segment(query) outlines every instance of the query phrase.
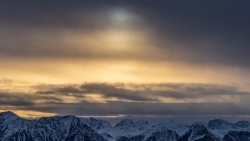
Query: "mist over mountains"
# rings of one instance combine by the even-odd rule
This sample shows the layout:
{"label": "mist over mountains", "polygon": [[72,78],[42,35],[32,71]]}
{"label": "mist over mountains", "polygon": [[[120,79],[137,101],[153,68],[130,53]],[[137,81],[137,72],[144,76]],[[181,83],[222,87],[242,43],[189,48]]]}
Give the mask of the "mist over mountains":
{"label": "mist over mountains", "polygon": [[43,117],[39,119],[33,120],[24,119],[16,115],[15,113],[9,111],[0,113],[0,140],[3,141],[250,141],[250,125],[249,121],[240,121],[233,123],[220,119],[216,119],[205,122],[198,122],[191,125],[185,125],[179,124],[174,121],[173,120],[165,123],[151,124],[144,120],[140,120],[135,122],[129,119],[125,119],[113,126],[107,121],[101,119],[89,118],[81,118],[71,115],[63,116]]}

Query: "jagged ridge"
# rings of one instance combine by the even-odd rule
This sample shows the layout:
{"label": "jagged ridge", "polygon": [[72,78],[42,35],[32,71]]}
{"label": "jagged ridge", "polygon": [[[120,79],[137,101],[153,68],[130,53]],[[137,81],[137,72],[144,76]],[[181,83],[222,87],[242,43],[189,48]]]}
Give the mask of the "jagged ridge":
{"label": "jagged ridge", "polygon": [[161,123],[153,125],[150,124],[146,121],[142,120],[135,122],[129,119],[125,119],[118,123],[113,128],[109,122],[104,120],[91,118],[87,119],[73,116],[65,116],[43,117],[37,120],[31,120],[23,119],[11,112],[0,113],[0,140],[3,141],[84,141],[154,141],[236,141],[250,141],[250,126],[249,121],[240,121],[236,123],[232,123],[219,119],[211,120],[207,123],[196,123],[190,126],[179,124],[173,121],[166,123]]}

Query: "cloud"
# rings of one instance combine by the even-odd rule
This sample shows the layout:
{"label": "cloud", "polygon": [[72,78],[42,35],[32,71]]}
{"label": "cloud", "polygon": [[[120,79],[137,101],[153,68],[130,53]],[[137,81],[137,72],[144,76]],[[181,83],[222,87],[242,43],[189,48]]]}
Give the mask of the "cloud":
{"label": "cloud", "polygon": [[34,93],[39,94],[48,94],[67,95],[72,95],[78,97],[84,97],[88,94],[97,94],[101,95],[106,98],[114,98],[136,101],[156,101],[157,99],[149,95],[145,92],[123,88],[116,87],[116,85],[109,84],[105,83],[87,83],[89,84],[84,84],[80,86],[71,86],[59,87],[55,87],[51,89],[43,91],[38,91]]}
{"label": "cloud", "polygon": [[42,103],[51,102],[62,102],[62,99],[52,96],[37,95],[33,95],[28,93],[20,92],[10,92],[7,90],[1,90],[0,93],[0,105],[3,106],[19,106],[23,107],[30,106],[34,106],[36,104],[41,102],[42,100]]}
{"label": "cloud", "polygon": [[117,102],[101,103],[95,103],[83,102],[74,104],[70,103],[58,103],[42,105],[38,105],[29,107],[20,107],[19,110],[31,110],[43,112],[47,112],[56,113],[60,115],[65,115],[72,114],[80,116],[117,116],[121,115],[128,116],[145,116],[145,120],[149,116],[157,118],[167,116],[174,116],[172,117],[181,116],[203,116],[207,115],[214,116],[218,116],[229,115],[233,116],[242,115],[249,115],[248,104],[244,105],[245,106],[240,106],[235,103],[229,102],[217,103],[219,102],[195,103],[145,103],[131,102],[127,102],[115,101]]}
{"label": "cloud", "polygon": [[[81,1],[73,3],[65,0],[52,2],[46,0],[39,2],[21,1],[0,1],[0,62],[2,75],[10,79],[0,79],[0,105],[22,110],[31,110],[63,114],[68,114],[106,116],[112,115],[141,116],[145,115],[163,117],[169,115],[179,116],[188,115],[249,115],[249,102],[248,79],[250,59],[249,54],[250,19],[248,17],[250,2],[235,2],[230,0],[226,3],[217,1],[216,2],[154,1],[146,0],[142,3],[138,1]],[[131,81],[131,84],[115,83],[89,83],[79,84],[85,80],[115,82]],[[52,85],[39,85],[32,87],[26,85],[32,85],[37,82],[42,83],[56,83]],[[57,82],[66,83],[79,83],[74,85],[56,84]],[[95,96],[99,98],[102,102],[91,100]],[[159,84],[150,84],[153,82],[171,82]],[[193,82],[205,83],[207,84],[193,84]],[[132,84],[145,82],[149,84]],[[24,84],[26,80],[31,83]],[[246,89],[241,89],[239,84]]]}
{"label": "cloud", "polygon": [[[26,111],[24,110],[29,110],[41,112],[51,113],[55,113],[58,115],[73,115],[89,117],[93,116],[108,120],[113,123],[116,123],[120,120],[126,118],[149,120],[151,122],[155,123],[162,122],[166,122],[171,119],[179,121],[181,123],[191,123],[199,121],[209,120],[214,118],[218,118],[227,119],[231,121],[242,120],[244,116],[248,116],[250,111],[248,109],[249,105],[247,104],[238,106],[237,103],[229,102],[220,103],[216,102],[200,103],[149,103],[127,102],[120,102],[120,101],[105,103],[91,103],[84,101],[86,102],[76,103],[75,104],[69,103],[54,103],[40,104],[32,106],[18,107],[15,109]],[[113,116],[113,118],[107,118],[107,116]]]}
{"label": "cloud", "polygon": [[176,99],[176,100],[195,99],[204,98],[220,96],[231,96],[250,95],[250,93],[243,91],[239,90],[235,87],[229,86],[209,85],[199,84],[149,84],[142,84],[138,85],[134,84],[122,84],[100,83],[86,83],[79,86],[63,86],[50,88],[44,91],[37,91],[36,94],[47,94],[68,95],[72,95],[78,97],[83,97],[88,94],[97,94],[101,95],[106,98],[115,98],[128,100],[135,101],[161,101],[161,97]]}
{"label": "cloud", "polygon": [[[182,122],[190,122],[183,117],[188,116],[192,117],[196,115],[198,120],[206,115],[210,115],[210,117],[223,116],[227,116],[248,115],[250,111],[248,109],[249,105],[248,100],[250,97],[249,93],[242,91],[235,87],[229,86],[195,84],[174,84],[169,83],[161,84],[143,84],[107,83],[83,83],[85,84],[71,85],[39,85],[26,88],[30,93],[18,92],[13,92],[5,90],[1,90],[0,95],[0,105],[3,107],[7,106],[9,110],[32,111],[50,113],[55,113],[59,115],[64,115],[73,114],[79,116],[99,116],[97,117],[117,116],[114,121],[123,117],[130,117],[134,119],[143,118],[148,119],[154,123],[158,119],[163,120],[163,117],[182,119]],[[101,96],[105,102],[91,101],[86,97],[90,94],[97,94]],[[164,101],[163,98],[171,98],[171,101]]]}
{"label": "cloud", "polygon": [[[3,90],[0,92],[2,105],[16,105],[12,103],[25,106],[28,104],[32,105],[37,104],[61,104],[72,103],[73,105],[79,103],[93,103],[97,104],[97,101],[89,101],[89,95],[99,96],[106,104],[111,102],[125,102],[127,99],[127,103],[152,103],[150,104],[159,103],[191,103],[224,102],[228,102],[233,101],[238,102],[242,100],[242,98],[250,96],[250,92],[238,90],[236,87],[214,85],[192,84],[142,84],[104,83],[86,83],[79,85],[40,85],[33,87],[29,87],[27,88],[30,93],[18,92],[12,92],[7,90]],[[74,100],[69,100],[73,98]]]}
{"label": "cloud", "polygon": [[33,102],[29,100],[29,98],[24,95],[9,93],[0,92],[0,105],[4,106],[6,105],[10,106],[8,105],[15,106],[30,106],[34,104]]}
{"label": "cloud", "polygon": [[13,80],[5,78],[1,79],[0,80],[0,84],[7,85],[9,85],[13,83]]}
{"label": "cloud", "polygon": [[249,43],[247,39],[249,35],[249,25],[250,21],[247,14],[249,11],[248,7],[250,4],[249,2],[236,3],[232,1],[228,1],[226,5],[222,2],[207,2],[201,1],[196,3],[184,1],[177,2],[160,2],[156,3],[152,2],[143,5],[137,6],[138,11],[155,33],[155,40],[161,44],[161,50],[166,52],[170,59],[186,61],[193,64],[195,63],[202,64],[216,64],[229,66],[244,67],[249,68],[249,55],[247,55]]}
{"label": "cloud", "polygon": [[[71,3],[66,1],[54,2],[45,1],[37,3],[33,2],[15,2],[1,2],[0,10],[0,22],[3,28],[1,35],[1,45],[0,50],[2,55],[8,55],[14,57],[31,58],[56,58],[107,59],[142,60],[149,60],[157,62],[165,62],[166,60],[179,61],[193,64],[229,66],[243,68],[249,68],[249,44],[248,40],[249,34],[249,25],[250,21],[248,17],[250,3],[246,1],[240,2],[228,1],[226,5],[221,2],[197,2],[195,3],[182,1],[176,2],[164,2],[160,1],[156,2],[148,1],[144,3],[132,1],[124,2],[119,2],[109,1],[104,3],[103,1],[90,2],[91,1]],[[147,37],[142,46],[151,46],[143,49],[143,53],[137,51],[126,51],[126,53],[101,51],[93,49],[93,43],[84,43],[76,45],[71,43],[65,43],[64,39],[77,36],[83,40],[89,38],[94,41],[101,36],[91,35],[105,29],[120,29],[117,31],[122,31],[123,27],[113,25],[109,12],[113,9],[124,9],[133,15],[140,18],[131,25],[133,27],[125,27],[126,31],[133,31],[130,35],[144,31],[143,35],[139,34],[135,36],[143,36]],[[110,42],[97,45],[97,49],[101,46],[110,46]],[[71,50],[67,50],[68,46],[71,46]],[[77,49],[76,46],[80,47],[84,50]],[[85,33],[84,36],[78,33]],[[63,35],[68,38],[62,38]],[[11,42],[15,39],[15,43]]]}

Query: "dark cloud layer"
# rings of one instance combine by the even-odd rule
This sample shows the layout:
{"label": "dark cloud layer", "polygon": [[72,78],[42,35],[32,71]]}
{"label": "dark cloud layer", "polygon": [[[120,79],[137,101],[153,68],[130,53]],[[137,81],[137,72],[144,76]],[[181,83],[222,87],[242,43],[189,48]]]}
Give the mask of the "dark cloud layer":
{"label": "dark cloud layer", "polygon": [[[36,30],[48,28],[48,31],[68,29],[85,32],[94,32],[109,27],[115,27],[110,22],[107,13],[109,9],[123,8],[140,17],[141,21],[135,24],[135,28],[141,28],[152,31],[151,39],[165,55],[160,55],[159,57],[153,56],[153,59],[146,55],[143,59],[147,59],[162,61],[166,59],[179,60],[190,63],[209,64],[215,64],[240,67],[245,67],[249,68],[250,59],[248,54],[249,50],[250,24],[249,16],[250,10],[249,11],[250,2],[246,1],[239,1],[235,2],[230,0],[225,2],[215,1],[201,1],[197,2],[177,1],[104,1],[86,1],[82,2],[78,1],[73,2],[65,1],[44,1],[40,2],[22,1],[15,1],[9,2],[5,1],[1,1],[0,8],[0,24],[8,27],[17,31],[24,28],[27,31],[22,31],[24,35],[31,29],[35,32]],[[31,44],[34,47],[29,47],[29,41],[24,41],[22,47],[18,47],[10,48],[9,44],[1,45],[0,52],[9,55],[21,55],[22,57],[35,55],[38,56],[58,56],[69,57],[78,56],[93,57],[93,54],[72,52],[66,52],[60,51],[56,52]],[[7,31],[6,35],[12,37],[14,33]],[[168,44],[173,41],[176,45]],[[136,58],[133,54],[130,58]],[[119,58],[119,55],[112,57]],[[108,57],[104,55],[103,58]]]}
{"label": "dark cloud layer", "polygon": [[51,102],[61,102],[63,101],[59,98],[51,96],[35,95],[31,95],[27,93],[17,92],[8,92],[4,90],[0,91],[0,105],[3,106],[18,106],[25,107],[34,106],[36,103],[36,101],[40,101],[41,100]]}
{"label": "dark cloud layer", "polygon": [[[148,23],[155,31],[156,36],[162,44],[162,48],[172,52],[175,56],[172,58],[187,60],[194,63],[216,63],[244,67],[249,67],[249,63],[250,59],[248,54],[250,45],[248,39],[250,31],[249,25],[250,21],[248,17],[250,12],[249,8],[250,2],[244,1],[239,2],[231,1],[224,2],[220,1],[201,1],[197,2],[181,1],[176,2],[150,2],[142,6],[143,8],[138,8],[142,15],[147,19]],[[163,41],[172,41],[179,42],[179,46],[172,46]],[[144,10],[148,8],[150,10]]]}
{"label": "dark cloud layer", "polygon": [[[96,116],[100,117],[113,116],[119,116],[113,120],[109,119],[113,122],[121,118],[119,115],[123,117],[130,117],[134,119],[143,118],[150,119],[150,121],[155,122],[160,119],[163,121],[163,117],[182,119],[182,121],[180,122],[189,123],[194,120],[192,116],[197,116],[196,120],[203,120],[206,115],[210,115],[210,117],[227,116],[246,116],[250,114],[248,99],[250,99],[250,92],[244,92],[235,87],[229,86],[210,85],[198,84],[139,84],[107,83],[87,83],[80,85],[40,85],[29,88],[31,92],[36,91],[34,94],[30,93],[7,92],[7,90],[2,90],[0,93],[0,106],[6,106],[11,110],[29,110],[48,113],[56,113],[60,115],[74,114],[80,116]],[[98,94],[107,99],[103,102],[88,101],[85,96],[92,93]],[[179,102],[163,101],[159,96],[163,98],[171,98],[177,100],[182,100]],[[198,102],[198,98],[213,98],[218,100]],[[70,102],[67,100],[67,96],[74,97],[81,101]],[[185,116],[190,116],[193,120],[186,119]],[[109,98],[118,98],[114,101]],[[219,96],[228,96],[224,98]],[[121,101],[123,100],[130,100],[128,101]],[[188,99],[193,101],[187,101]]]}
{"label": "dark cloud layer", "polygon": [[[101,95],[107,98],[111,98],[114,97],[119,99],[123,99],[135,101],[159,101],[156,96],[160,96],[168,98],[181,99],[193,99],[212,96],[230,95],[234,96],[245,95],[249,95],[250,93],[238,90],[236,87],[228,86],[209,85],[199,84],[168,84],[136,85],[133,84],[127,86],[131,87],[127,89],[125,84],[121,84],[97,83],[87,83],[80,86],[69,86],[49,88],[48,90],[38,91],[37,90],[36,94],[49,94],[66,95],[83,96],[87,94],[96,93]],[[142,88],[140,89],[132,89],[134,88]],[[152,89],[157,88],[154,90]]]}

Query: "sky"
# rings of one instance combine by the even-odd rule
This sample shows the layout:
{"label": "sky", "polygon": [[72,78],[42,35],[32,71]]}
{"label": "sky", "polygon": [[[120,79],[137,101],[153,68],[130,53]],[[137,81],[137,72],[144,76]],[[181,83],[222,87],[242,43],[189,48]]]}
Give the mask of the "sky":
{"label": "sky", "polygon": [[12,1],[0,1],[0,111],[12,111],[23,118],[38,118],[43,116],[68,115],[75,115],[81,117],[93,117],[107,120],[114,124],[125,118],[129,118],[135,121],[142,119],[147,120],[151,123],[164,122],[171,120],[186,124],[218,118],[224,119],[233,122],[240,120],[250,120],[250,54],[250,44],[249,40],[250,34],[250,1],[235,1],[231,0],[223,1],[179,1],[145,0],[141,1],[123,0],[70,1],[64,0],[48,1],[50,0],[36,1],[27,0],[21,1],[16,0]]}

